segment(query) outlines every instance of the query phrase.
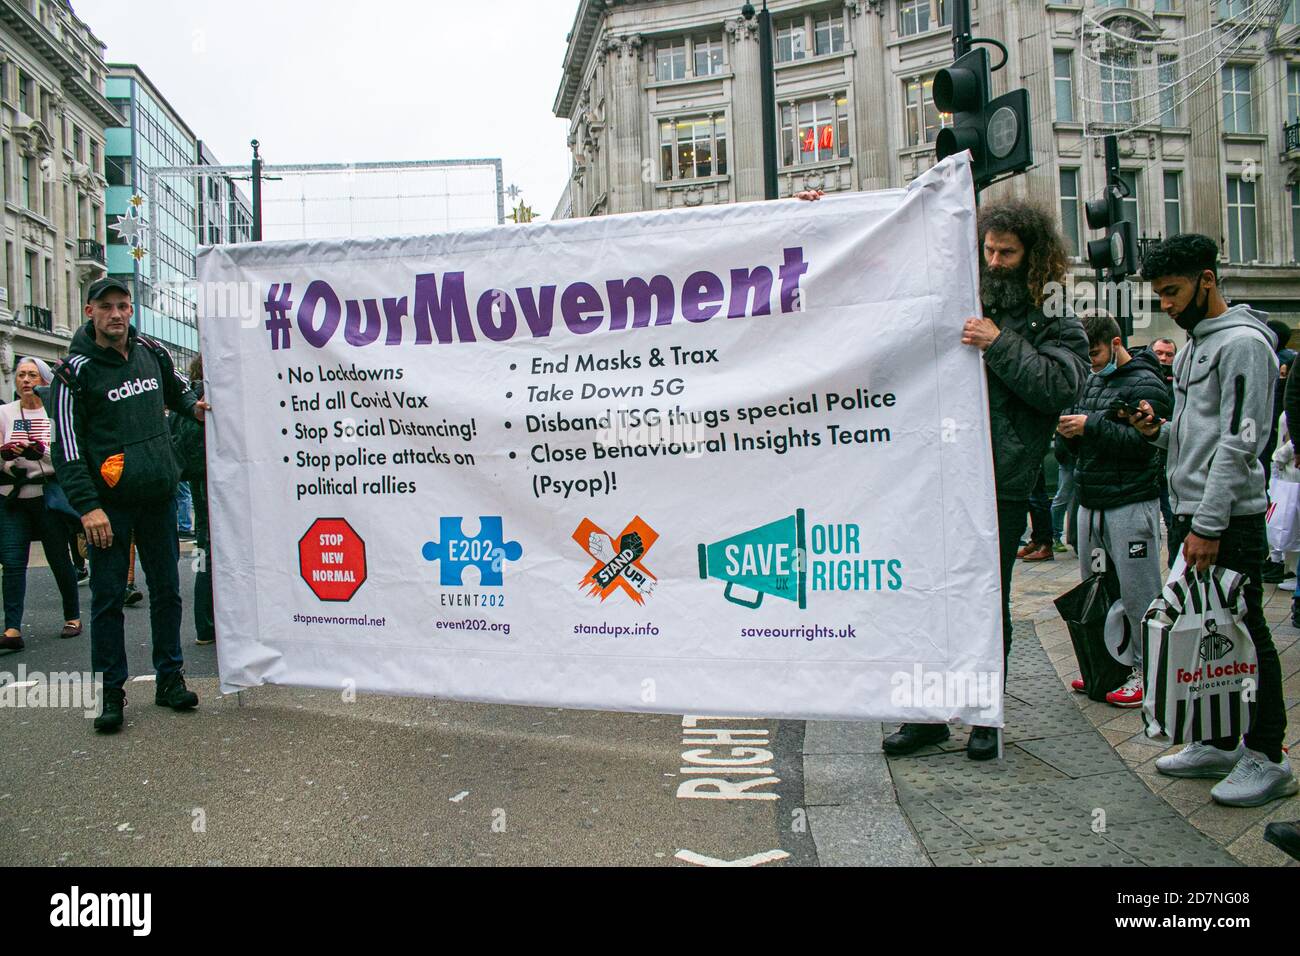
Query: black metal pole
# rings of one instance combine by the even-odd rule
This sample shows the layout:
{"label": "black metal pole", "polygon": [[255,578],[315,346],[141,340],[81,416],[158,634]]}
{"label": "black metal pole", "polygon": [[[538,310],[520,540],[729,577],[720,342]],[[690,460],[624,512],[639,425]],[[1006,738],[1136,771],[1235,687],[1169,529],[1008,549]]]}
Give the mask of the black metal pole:
{"label": "black metal pole", "polygon": [[953,33],[954,59],[961,57],[970,51],[972,47],[971,26],[971,17],[969,0],[950,0],[953,4]]}
{"label": "black metal pole", "polygon": [[259,154],[259,142],[255,138],[251,143],[253,154],[251,167],[252,213],[253,217],[252,230],[252,241],[262,242],[262,207],[261,188],[262,170],[263,162]]}
{"label": "black metal pole", "polygon": [[771,13],[765,0],[758,16],[760,52],[760,71],[762,75],[762,125],[765,199],[778,199],[778,183],[775,76]]}

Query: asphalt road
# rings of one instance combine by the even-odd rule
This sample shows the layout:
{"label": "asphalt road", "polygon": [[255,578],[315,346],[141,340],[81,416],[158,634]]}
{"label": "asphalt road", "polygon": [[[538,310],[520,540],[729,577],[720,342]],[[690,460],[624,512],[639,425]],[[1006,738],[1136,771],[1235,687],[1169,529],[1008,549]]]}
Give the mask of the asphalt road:
{"label": "asphalt road", "polygon": [[[0,706],[5,758],[0,768],[0,858],[6,865],[256,865],[260,864],[697,865],[744,859],[759,865],[815,865],[818,858],[803,809],[803,722],[701,719],[698,728],[764,730],[773,756],[770,774],[781,782],[756,789],[778,799],[703,799],[678,796],[687,775],[683,752],[710,746],[678,716],[569,711],[363,695],[348,701],[337,691],[263,687],[224,697],[218,694],[216,649],[196,646],[190,607],[193,573],[184,555],[180,568],[187,612],[182,639],[188,683],[202,698],[197,712],[177,713],[153,705],[147,603],[126,610],[129,672],[125,729],[115,736],[96,735],[80,709]],[[23,652],[0,654],[0,682],[16,678],[18,665],[45,673],[89,670],[89,591],[81,588],[87,634],[65,641],[56,636],[62,621],[57,591],[46,567],[30,568]]]}

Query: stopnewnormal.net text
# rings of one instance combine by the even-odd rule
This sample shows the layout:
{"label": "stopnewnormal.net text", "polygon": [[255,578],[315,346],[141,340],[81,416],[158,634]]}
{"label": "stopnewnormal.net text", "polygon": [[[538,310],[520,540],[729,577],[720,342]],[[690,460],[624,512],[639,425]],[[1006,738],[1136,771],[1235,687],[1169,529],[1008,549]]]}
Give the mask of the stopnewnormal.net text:
{"label": "stopnewnormal.net text", "polygon": [[268,284],[263,304],[272,350],[292,348],[299,341],[319,350],[338,339],[353,347],[443,344],[550,337],[555,330],[577,335],[669,325],[678,320],[699,324],[721,316],[729,319],[804,311],[800,284],[810,267],[801,247],[784,248],[781,265],[732,268],[724,275],[701,269],[678,281],[662,274],[612,279],[598,285],[584,281],[510,289],[472,288],[464,271],[418,274],[409,295],[349,298],[323,279]]}

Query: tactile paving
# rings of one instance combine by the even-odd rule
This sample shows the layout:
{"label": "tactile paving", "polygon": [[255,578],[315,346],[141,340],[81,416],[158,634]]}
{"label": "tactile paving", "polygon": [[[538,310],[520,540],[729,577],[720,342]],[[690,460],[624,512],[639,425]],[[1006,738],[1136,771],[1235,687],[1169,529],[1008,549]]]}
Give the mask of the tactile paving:
{"label": "tactile paving", "polygon": [[981,846],[965,851],[983,865],[1000,866],[1086,867],[1112,866],[1143,867],[1141,860],[1119,850],[1100,836],[1090,832],[1085,834],[1079,833],[1050,834],[1012,842]]}
{"label": "tactile paving", "polygon": [[1002,865],[1041,866],[1234,865],[1231,855],[1196,830],[1130,771],[1092,723],[1052,668],[1030,622],[1017,623],[1005,703],[1004,759],[976,763],[964,757],[965,731],[957,731],[940,749],[927,748],[923,755],[888,759],[899,800],[935,866]]}
{"label": "tactile paving", "polygon": [[1026,751],[1070,777],[1081,777],[1124,769],[1124,763],[1101,735],[1094,731],[1086,731],[1062,736],[1026,741],[1020,744]]}
{"label": "tactile paving", "polygon": [[1102,836],[1122,852],[1132,854],[1148,866],[1235,866],[1239,865],[1228,852],[1200,833],[1183,819],[1176,818],[1109,825]]}

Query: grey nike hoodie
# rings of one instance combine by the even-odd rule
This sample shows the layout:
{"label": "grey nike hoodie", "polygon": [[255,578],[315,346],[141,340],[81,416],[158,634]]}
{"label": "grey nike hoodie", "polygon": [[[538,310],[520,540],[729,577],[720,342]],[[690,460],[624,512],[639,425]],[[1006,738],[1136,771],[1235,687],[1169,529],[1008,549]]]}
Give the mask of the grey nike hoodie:
{"label": "grey nike hoodie", "polygon": [[1267,315],[1243,305],[1234,305],[1219,317],[1202,319],[1191,332],[1189,344],[1177,354],[1174,370],[1174,417],[1159,432],[1154,443],[1166,449],[1170,502],[1175,514],[1192,517],[1192,532],[1207,539],[1218,539],[1233,516],[1263,514],[1267,507],[1263,468],[1259,459],[1272,430],[1274,384],[1279,374],[1274,335],[1265,324]]}

